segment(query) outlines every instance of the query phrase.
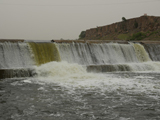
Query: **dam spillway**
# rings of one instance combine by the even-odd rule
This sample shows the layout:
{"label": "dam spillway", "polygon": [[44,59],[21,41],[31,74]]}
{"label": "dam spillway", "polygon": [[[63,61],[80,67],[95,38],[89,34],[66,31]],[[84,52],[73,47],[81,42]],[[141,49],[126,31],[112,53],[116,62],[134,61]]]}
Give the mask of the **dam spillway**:
{"label": "dam spillway", "polygon": [[[8,70],[11,72],[12,68],[15,71],[19,69],[26,69],[31,68],[34,66],[39,66],[46,63],[54,61],[60,62],[65,61],[69,63],[76,63],[85,67],[87,71],[92,72],[110,72],[117,71],[115,72],[122,71],[160,71],[160,63],[158,62],[160,59],[158,51],[160,44],[149,44],[131,43],[121,42],[123,43],[109,42],[105,43],[92,41],[92,42],[88,41],[88,42],[81,41],[75,42],[77,41],[57,41],[53,43],[51,42],[42,42],[18,41],[14,42],[10,41],[4,41],[0,43],[0,67],[1,71]],[[7,75],[0,75],[5,77]],[[5,74],[2,71],[1,74]],[[11,76],[15,77],[13,74]]]}
{"label": "dam spillway", "polygon": [[99,120],[97,119],[106,120],[156,120],[160,119],[160,78],[159,45],[158,43],[130,42],[131,43],[124,42],[102,41],[104,42],[88,41],[57,41],[53,42],[35,41],[27,41],[6,41],[0,42],[0,101],[0,118],[3,120],[23,120],[28,119],[33,120],[37,120],[41,119],[46,120],[53,120],[51,119],[60,120]]}

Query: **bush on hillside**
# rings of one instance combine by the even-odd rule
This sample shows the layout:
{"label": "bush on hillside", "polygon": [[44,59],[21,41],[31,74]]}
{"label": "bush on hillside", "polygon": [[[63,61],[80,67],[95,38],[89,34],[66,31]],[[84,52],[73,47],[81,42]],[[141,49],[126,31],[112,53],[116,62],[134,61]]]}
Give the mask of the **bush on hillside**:
{"label": "bush on hillside", "polygon": [[81,39],[85,38],[86,32],[87,31],[82,31],[79,36],[79,39]]}
{"label": "bush on hillside", "polygon": [[123,22],[127,21],[125,17],[122,17],[122,21],[125,21]]}
{"label": "bush on hillside", "polygon": [[146,36],[146,34],[141,32],[140,32],[133,34],[130,38],[130,40],[141,40],[145,38]]}

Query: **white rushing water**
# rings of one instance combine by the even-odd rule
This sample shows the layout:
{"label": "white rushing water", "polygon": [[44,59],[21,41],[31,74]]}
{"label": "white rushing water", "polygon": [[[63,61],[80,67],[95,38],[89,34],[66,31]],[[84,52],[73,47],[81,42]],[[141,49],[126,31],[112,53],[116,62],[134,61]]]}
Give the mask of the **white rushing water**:
{"label": "white rushing water", "polygon": [[160,61],[160,51],[159,53],[160,49],[160,45],[158,44],[146,44],[144,45],[150,55],[150,57],[151,57],[153,61]]}
{"label": "white rushing water", "polygon": [[31,54],[29,50],[29,47],[27,43],[19,42],[14,43],[10,42],[6,42],[2,43],[0,41],[0,69],[9,68],[22,68],[29,67],[33,66],[34,62],[31,57]]}
{"label": "white rushing water", "polygon": [[[143,46],[139,44],[117,44],[113,43],[101,44],[84,44],[80,43],[60,44],[56,44],[60,53],[61,61],[57,62],[53,61],[35,66],[33,66],[34,61],[30,57],[29,49],[26,43],[11,44],[9,43],[2,43],[0,48],[2,51],[0,55],[6,57],[2,57],[1,62],[4,68],[10,68],[32,66],[31,68],[33,76],[28,78],[18,79],[17,78],[7,79],[0,81],[1,88],[0,89],[0,116],[3,120],[8,119],[18,120],[29,119],[34,120],[38,119],[53,120],[51,119],[60,120],[95,120],[99,119],[104,120],[156,120],[160,119],[160,100],[160,62],[153,62],[149,57]],[[90,66],[90,72],[87,71]],[[12,61],[9,59],[14,58]]]}
{"label": "white rushing water", "polygon": [[111,74],[107,74],[89,73],[87,72],[85,67],[77,64],[72,64],[65,62],[52,62],[45,64],[38,67],[35,67],[35,71],[37,74],[38,75],[31,79],[29,79],[33,82],[37,81],[38,82],[46,84],[51,84],[55,83],[65,87],[69,89],[69,90],[73,90],[77,88],[90,89],[101,89],[102,95],[106,90],[110,92],[117,91],[115,92],[122,91],[133,93],[141,93],[145,92],[146,94],[153,93],[160,93],[160,87],[158,87],[160,84],[160,82],[159,81],[156,85],[151,79],[153,77],[149,76],[145,76],[131,77],[127,77],[127,73],[126,72],[126,77],[124,78],[115,74],[109,73]]}
{"label": "white rushing water", "polygon": [[121,63],[125,63],[138,62],[137,58],[135,57],[136,55],[134,49],[134,47],[130,44],[125,44],[111,43],[97,44],[93,44],[75,43],[72,43],[68,44],[57,44],[60,53],[61,59],[70,63],[77,63],[85,65],[98,64],[96,65],[106,64]]}
{"label": "white rushing water", "polygon": [[141,44],[135,43],[125,44],[111,43],[97,44],[71,43],[65,44],[67,43],[63,43],[61,44],[56,44],[59,49],[60,54],[61,58],[62,61],[66,61],[70,63],[77,63],[83,65],[88,65],[87,69],[88,71],[101,72],[121,71],[158,71],[160,70],[160,66],[159,62],[154,62],[150,59],[149,55],[145,49]]}

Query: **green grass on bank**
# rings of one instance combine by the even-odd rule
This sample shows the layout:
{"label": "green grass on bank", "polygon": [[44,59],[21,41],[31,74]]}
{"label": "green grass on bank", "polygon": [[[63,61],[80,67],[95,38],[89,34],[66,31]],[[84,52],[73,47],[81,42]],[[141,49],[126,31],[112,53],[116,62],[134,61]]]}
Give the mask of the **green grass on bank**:
{"label": "green grass on bank", "polygon": [[119,34],[117,37],[118,39],[123,40],[128,40],[130,36],[128,35],[130,34]]}

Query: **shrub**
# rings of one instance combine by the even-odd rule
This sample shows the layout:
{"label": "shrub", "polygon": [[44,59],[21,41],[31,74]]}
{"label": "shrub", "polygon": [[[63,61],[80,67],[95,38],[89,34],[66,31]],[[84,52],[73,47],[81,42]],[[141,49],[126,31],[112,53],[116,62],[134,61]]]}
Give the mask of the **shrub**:
{"label": "shrub", "polygon": [[86,32],[87,31],[82,31],[79,36],[79,39],[81,39],[85,38]]}
{"label": "shrub", "polygon": [[127,21],[125,17],[122,17],[122,21],[124,22]]}
{"label": "shrub", "polygon": [[130,38],[130,40],[141,40],[145,38],[146,36],[147,35],[141,32],[140,32],[133,34]]}

